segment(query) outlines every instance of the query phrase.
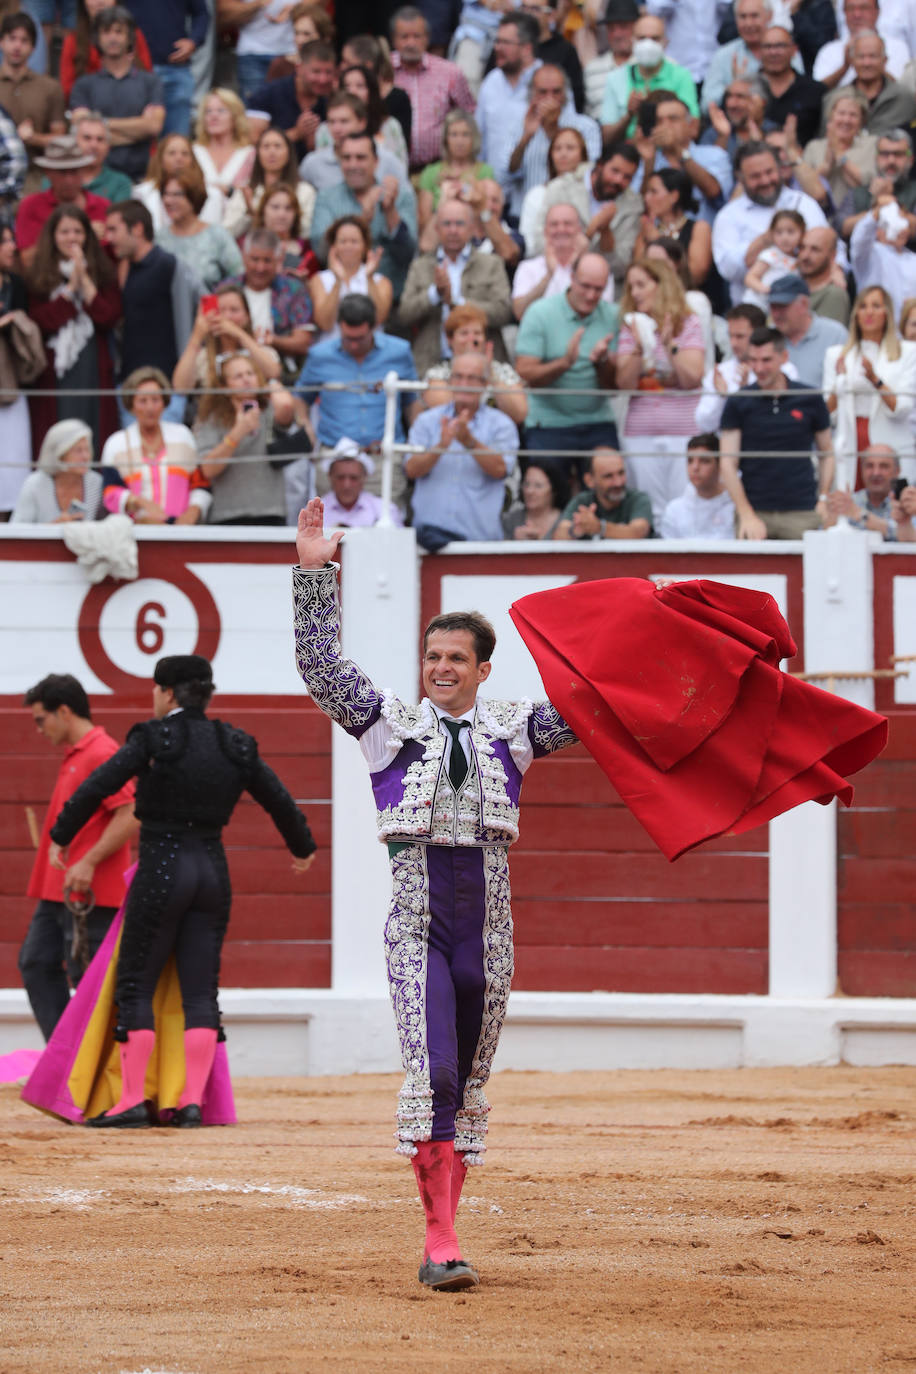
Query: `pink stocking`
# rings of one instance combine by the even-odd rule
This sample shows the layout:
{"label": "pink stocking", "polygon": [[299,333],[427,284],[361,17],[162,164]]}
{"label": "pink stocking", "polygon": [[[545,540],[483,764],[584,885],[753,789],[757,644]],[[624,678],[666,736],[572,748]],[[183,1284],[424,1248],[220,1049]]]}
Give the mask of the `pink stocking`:
{"label": "pink stocking", "polygon": [[461,1153],[454,1151],[451,1174],[451,1207],[452,1223],[454,1227],[460,1198],[467,1172],[467,1166]]}
{"label": "pink stocking", "polygon": [[194,1104],[200,1106],[204,1089],[211,1071],[217,1043],[217,1030],[208,1028],[192,1028],[184,1031],[184,1048],[186,1068],[185,1086],[179,1101],[179,1108]]}
{"label": "pink stocking", "polygon": [[412,1161],[426,1218],[426,1231],[425,1254],[437,1264],[462,1258],[452,1219],[452,1166],[454,1155],[454,1141],[417,1141],[417,1152]]}
{"label": "pink stocking", "polygon": [[128,1032],[126,1042],[121,1042],[119,1046],[121,1068],[122,1088],[120,1099],[105,1115],[115,1115],[143,1102],[145,1098],[145,1082],[147,1065],[155,1044],[155,1031],[146,1029]]}

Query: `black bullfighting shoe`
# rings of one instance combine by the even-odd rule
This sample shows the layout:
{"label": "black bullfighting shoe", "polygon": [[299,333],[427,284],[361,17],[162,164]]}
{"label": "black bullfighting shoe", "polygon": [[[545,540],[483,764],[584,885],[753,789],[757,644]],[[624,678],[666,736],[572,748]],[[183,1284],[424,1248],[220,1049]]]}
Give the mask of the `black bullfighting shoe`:
{"label": "black bullfighting shoe", "polygon": [[189,1128],[198,1128],[202,1126],[202,1120],[201,1107],[196,1104],[189,1104],[175,1110],[169,1124],[173,1127],[188,1129]]}
{"label": "black bullfighting shoe", "polygon": [[113,1115],[102,1114],[86,1120],[85,1125],[89,1127],[100,1128],[118,1128],[122,1129],[141,1128],[148,1128],[151,1124],[150,1110],[148,1102],[142,1102]]}
{"label": "black bullfighting shoe", "polygon": [[479,1276],[467,1260],[451,1260],[439,1263],[426,1258],[419,1270],[418,1277],[421,1284],[437,1291],[456,1291],[479,1286]]}

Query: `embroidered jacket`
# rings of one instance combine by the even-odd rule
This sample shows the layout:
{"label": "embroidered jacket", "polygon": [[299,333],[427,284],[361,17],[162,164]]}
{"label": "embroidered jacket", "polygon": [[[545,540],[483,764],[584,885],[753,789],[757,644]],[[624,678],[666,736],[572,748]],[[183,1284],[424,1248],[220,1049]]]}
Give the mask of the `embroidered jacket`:
{"label": "embroidered jacket", "polygon": [[380,839],[462,846],[509,845],[517,839],[521,780],[532,760],[575,743],[577,738],[550,702],[504,702],[478,698],[469,737],[471,758],[467,776],[456,794],[444,768],[447,740],[429,700],[409,706],[390,693],[379,692],[358,666],[341,656],[336,566],[314,571],[294,569],[294,591],[297,668],[316,704],[360,742],[368,757],[370,731],[374,766],[371,774]]}

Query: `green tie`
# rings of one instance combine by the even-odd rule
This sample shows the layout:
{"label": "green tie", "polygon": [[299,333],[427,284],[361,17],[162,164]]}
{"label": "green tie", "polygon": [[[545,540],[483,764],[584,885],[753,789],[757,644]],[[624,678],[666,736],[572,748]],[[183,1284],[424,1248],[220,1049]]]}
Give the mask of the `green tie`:
{"label": "green tie", "polygon": [[448,768],[448,774],[451,782],[456,791],[460,788],[467,775],[468,769],[468,761],[460,741],[460,733],[463,728],[470,728],[470,722],[466,720],[456,721],[443,716],[442,721],[451,735],[452,739],[452,745]]}

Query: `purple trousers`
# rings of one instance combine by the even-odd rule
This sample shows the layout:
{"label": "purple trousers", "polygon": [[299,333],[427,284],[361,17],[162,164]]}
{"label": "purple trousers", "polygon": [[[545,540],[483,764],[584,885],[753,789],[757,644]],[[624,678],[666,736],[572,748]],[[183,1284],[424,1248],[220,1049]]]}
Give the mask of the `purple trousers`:
{"label": "purple trousers", "polygon": [[393,886],[385,937],[388,976],[405,1074],[398,1105],[399,1152],[415,1154],[415,1141],[452,1139],[468,1163],[482,1163],[489,1106],[484,1092],[504,1019],[513,969],[512,925],[506,848],[448,847],[408,843],[389,845]]}

